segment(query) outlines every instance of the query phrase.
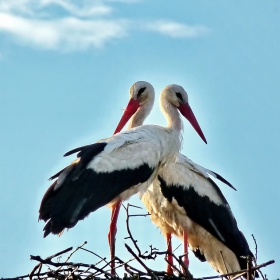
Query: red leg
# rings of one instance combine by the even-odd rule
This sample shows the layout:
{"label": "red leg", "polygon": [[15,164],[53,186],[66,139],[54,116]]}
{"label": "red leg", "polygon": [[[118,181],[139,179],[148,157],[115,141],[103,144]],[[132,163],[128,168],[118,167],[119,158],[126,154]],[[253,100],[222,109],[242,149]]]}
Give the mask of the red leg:
{"label": "red leg", "polygon": [[184,250],[184,255],[185,253],[184,259],[185,260],[183,260],[186,267],[188,268],[189,266],[188,251],[188,236],[186,231],[184,231],[183,234]]}
{"label": "red leg", "polygon": [[[167,251],[171,253],[173,252],[172,249],[172,235],[171,233],[167,233],[166,235],[167,247]],[[167,269],[167,273],[169,274],[173,274],[173,270],[171,264],[173,265],[173,259],[172,255],[168,254],[167,257],[168,262]]]}
{"label": "red leg", "polygon": [[111,260],[111,274],[115,275],[115,259],[114,261],[115,255],[115,238],[117,230],[117,221],[121,205],[121,202],[117,202],[112,206],[111,213],[111,219],[109,231],[108,236],[108,240],[110,248]]}

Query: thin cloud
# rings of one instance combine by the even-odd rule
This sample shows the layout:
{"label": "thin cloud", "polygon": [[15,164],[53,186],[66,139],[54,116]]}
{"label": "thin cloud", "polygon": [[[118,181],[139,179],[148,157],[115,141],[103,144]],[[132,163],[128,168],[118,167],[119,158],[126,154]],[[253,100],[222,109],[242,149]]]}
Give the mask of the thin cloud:
{"label": "thin cloud", "polygon": [[82,20],[71,17],[55,20],[42,20],[26,19],[21,17],[0,13],[0,30],[12,35],[18,42],[28,45],[34,45],[46,49],[67,51],[80,50],[86,49],[90,47],[100,47],[109,40],[120,38],[126,36],[125,25],[126,27],[126,22],[121,20],[114,21],[106,20]]}
{"label": "thin cloud", "polygon": [[29,15],[33,14],[33,6],[35,6],[31,3],[34,1],[30,0],[0,0],[0,10],[1,12],[14,13],[19,13]]}
{"label": "thin cloud", "polygon": [[118,2],[130,4],[141,2],[143,0],[104,0],[107,2]]}
{"label": "thin cloud", "polygon": [[0,11],[24,16],[24,15],[29,16],[47,15],[47,9],[53,8],[53,7],[62,9],[65,12],[75,16],[80,17],[100,16],[109,15],[113,10],[110,6],[102,4],[101,2],[97,3],[96,1],[90,0],[82,0],[78,1],[66,0],[0,0]]}
{"label": "thin cloud", "polygon": [[90,48],[98,48],[103,46],[113,40],[117,40],[129,35],[130,32],[134,32],[141,29],[147,32],[155,32],[175,38],[185,38],[198,37],[204,35],[210,31],[204,26],[191,26],[171,21],[156,20],[148,23],[135,20],[117,19],[113,17],[113,8],[107,3],[114,2],[135,3],[141,0],[82,0],[78,1],[70,0],[0,0],[0,33],[6,34],[7,38],[11,39],[17,43],[49,50],[68,51],[84,50]]}
{"label": "thin cloud", "polygon": [[175,22],[169,21],[156,21],[146,25],[146,29],[156,32],[175,38],[190,38],[199,37],[204,35],[210,32],[210,29],[207,28],[203,26],[198,25],[196,26],[192,26]]}
{"label": "thin cloud", "polygon": [[99,3],[98,5],[94,4],[94,2],[92,1],[78,1],[74,4],[69,1],[65,0],[43,0],[39,1],[39,3],[42,8],[53,5],[53,6],[57,6],[63,9],[71,14],[76,16],[79,17],[84,17],[101,16],[108,15],[112,12],[112,8],[109,6],[104,5]]}

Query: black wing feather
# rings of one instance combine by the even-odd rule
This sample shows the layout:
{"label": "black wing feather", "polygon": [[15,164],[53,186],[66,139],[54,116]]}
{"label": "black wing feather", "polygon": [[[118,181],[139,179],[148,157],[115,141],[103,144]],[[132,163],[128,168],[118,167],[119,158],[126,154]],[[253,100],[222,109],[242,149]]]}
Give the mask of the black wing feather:
{"label": "black wing feather", "polygon": [[194,187],[191,186],[187,189],[182,186],[167,185],[162,177],[158,176],[161,186],[161,191],[166,199],[171,202],[173,197],[177,201],[178,205],[184,208],[189,218],[204,228],[224,244],[235,253],[242,268],[246,268],[246,261],[241,256],[253,255],[250,250],[247,242],[243,234],[239,230],[235,219],[225,199],[217,185],[210,179],[207,180],[218,190],[226,204],[224,205],[218,205],[210,201],[209,196],[201,196],[196,192]]}
{"label": "black wing feather", "polygon": [[216,178],[233,189],[236,191],[236,188],[229,182],[223,177],[217,173],[211,170],[210,170],[214,175],[215,173]]}
{"label": "black wing feather", "polygon": [[48,180],[52,180],[59,177],[60,174],[64,171],[66,171],[64,170],[68,167],[66,167],[64,168],[49,178]]}
{"label": "black wing feather", "polygon": [[201,262],[205,262],[206,260],[205,256],[200,252],[199,248],[195,248],[197,249],[192,249],[193,254],[194,252],[195,257],[199,259]]}
{"label": "black wing feather", "polygon": [[124,191],[133,186],[147,181],[154,172],[154,168],[150,167],[145,163],[137,168],[118,170],[111,172],[96,172],[90,168],[86,168],[88,163],[97,155],[104,150],[107,143],[97,143],[72,150],[66,155],[79,151],[78,156],[80,160],[64,169],[61,175],[66,174],[66,177],[61,185],[55,190],[56,181],[47,191],[43,198],[39,212],[39,219],[48,220],[44,230],[44,237],[51,233],[58,234],[66,228],[70,228],[76,225],[78,221],[83,219],[92,212],[107,204]]}
{"label": "black wing feather", "polygon": [[64,157],[66,157],[73,154],[85,149],[90,146],[92,145],[84,145],[86,146],[82,146],[71,150],[64,154]]}

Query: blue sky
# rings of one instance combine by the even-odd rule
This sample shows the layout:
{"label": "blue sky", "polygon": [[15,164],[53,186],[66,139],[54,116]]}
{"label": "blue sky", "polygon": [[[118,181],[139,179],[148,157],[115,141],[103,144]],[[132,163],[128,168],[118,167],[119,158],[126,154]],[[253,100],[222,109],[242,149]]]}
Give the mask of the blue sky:
{"label": "blue sky", "polygon": [[[0,0],[0,115],[1,189],[0,219],[1,223],[0,256],[0,277],[12,277],[29,273],[36,263],[29,261],[29,254],[45,257],[70,246],[77,246],[88,240],[87,248],[108,257],[107,235],[110,213],[106,207],[100,209],[60,237],[53,236],[43,239],[43,222],[37,222],[40,201],[49,184],[48,178],[74,159],[61,157],[65,152],[78,146],[88,144],[111,135],[128,100],[128,89],[136,80],[145,80],[154,85],[157,95],[167,84],[176,83],[182,85],[189,94],[190,103],[209,144],[204,144],[191,127],[185,122],[183,153],[196,162],[223,175],[237,188],[237,192],[219,184],[231,206],[234,214],[253,251],[255,250],[251,234],[258,240],[258,263],[274,259],[277,263],[263,270],[270,280],[279,278],[278,264],[280,257],[279,189],[280,95],[280,47],[280,2],[255,0],[241,1],[218,0],[214,1],[107,0],[93,1],[53,0]],[[166,248],[164,238],[147,217],[135,223],[133,229],[143,247],[153,244],[162,249]],[[217,275],[207,263],[202,263],[191,257],[190,271],[197,277]],[[129,257],[123,248],[125,233],[124,212],[119,221],[117,254]],[[147,122],[165,125],[157,103]],[[130,201],[141,206],[141,202],[135,197]],[[158,268],[164,269],[165,265],[159,261]]]}

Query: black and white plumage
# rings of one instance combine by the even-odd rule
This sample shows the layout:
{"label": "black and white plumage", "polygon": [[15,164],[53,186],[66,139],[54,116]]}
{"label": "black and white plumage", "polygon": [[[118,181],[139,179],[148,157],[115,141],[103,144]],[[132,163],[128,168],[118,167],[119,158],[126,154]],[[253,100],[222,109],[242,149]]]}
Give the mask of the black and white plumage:
{"label": "black and white plumage", "polygon": [[[174,161],[181,147],[180,136],[182,125],[179,111],[187,118],[204,141],[206,141],[197,121],[188,103],[188,96],[180,86],[172,85],[163,90],[160,98],[161,108],[167,119],[167,127],[163,127],[152,125],[141,126],[123,133],[119,133],[109,138],[104,139],[96,143],[72,150],[65,155],[78,152],[76,161],[52,177],[55,181],[49,188],[43,197],[39,211],[39,219],[46,221],[44,237],[50,233],[57,234],[68,228],[75,226],[78,221],[83,219],[92,212],[105,205],[119,199],[123,200],[138,192],[144,192],[157,175],[159,169],[167,163]],[[118,128],[122,128],[137,109],[137,106],[133,106],[133,111],[126,110]]]}
{"label": "black and white plumage", "polygon": [[[158,180],[154,180],[151,185],[145,193],[140,195],[143,202],[151,216],[152,221],[159,227],[167,239],[169,250],[171,250],[171,234],[174,234],[188,244],[196,256],[202,261],[207,260],[215,270],[221,273],[234,272],[246,267],[246,261],[242,256],[252,255],[246,240],[242,233],[239,230],[235,219],[229,205],[218,186],[210,177],[211,176],[233,188],[231,184],[220,175],[195,163],[185,156],[180,153],[175,162],[171,162],[160,169],[158,175]],[[135,114],[133,117],[134,121],[130,127],[142,125],[144,120],[151,111],[153,103],[153,97],[149,100],[147,96],[147,102],[137,111],[143,110],[139,120]],[[168,265],[168,272],[172,272],[172,268]],[[186,251],[187,244],[183,244]],[[172,263],[172,257],[168,260]],[[188,266],[188,260],[186,259],[186,263]]]}
{"label": "black and white plumage", "polygon": [[202,172],[203,168],[200,165],[199,168],[189,162],[188,158],[180,154],[175,163],[171,163],[161,169],[158,175],[158,180],[155,180],[141,199],[144,204],[151,215],[151,219],[161,230],[166,237],[172,234],[176,235],[185,242],[185,233],[186,235],[188,244],[197,257],[202,261],[207,261],[217,272],[222,273],[234,272],[246,268],[246,260],[243,256],[253,256],[244,235],[239,230],[235,219],[228,203],[219,188],[209,176],[206,169]]}

